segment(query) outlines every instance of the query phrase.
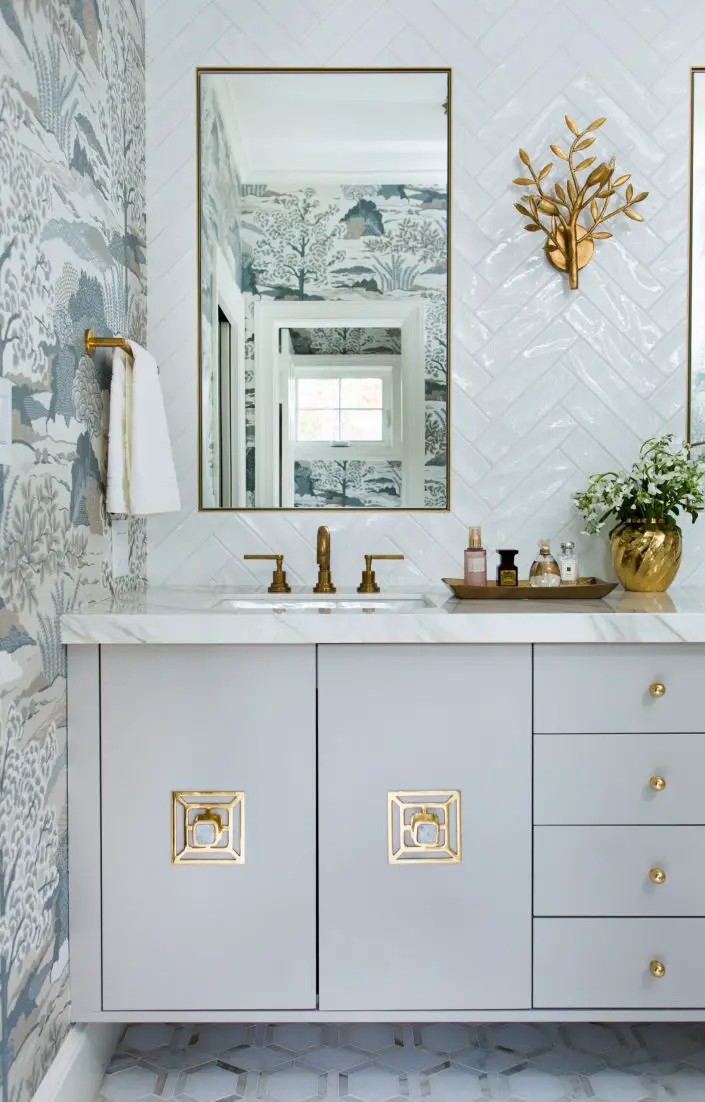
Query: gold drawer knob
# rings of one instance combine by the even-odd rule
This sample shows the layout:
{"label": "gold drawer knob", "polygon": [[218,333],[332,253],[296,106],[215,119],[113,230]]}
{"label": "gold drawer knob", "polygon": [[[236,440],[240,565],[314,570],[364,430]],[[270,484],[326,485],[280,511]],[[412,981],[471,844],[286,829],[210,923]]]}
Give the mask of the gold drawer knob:
{"label": "gold drawer knob", "polygon": [[655,698],[660,698],[664,696],[666,692],[666,688],[664,684],[660,682],[655,682],[650,685],[649,690],[651,696]]}
{"label": "gold drawer knob", "polygon": [[661,792],[666,789],[667,785],[666,779],[664,777],[657,775],[652,775],[649,779],[649,784],[652,789],[657,792]]}
{"label": "gold drawer knob", "polygon": [[649,969],[651,974],[656,978],[664,978],[666,974],[666,968],[662,961],[655,959],[650,961]]}
{"label": "gold drawer knob", "polygon": [[649,872],[649,877],[652,883],[656,885],[663,885],[666,881],[666,873],[664,869],[659,867],[652,867]]}

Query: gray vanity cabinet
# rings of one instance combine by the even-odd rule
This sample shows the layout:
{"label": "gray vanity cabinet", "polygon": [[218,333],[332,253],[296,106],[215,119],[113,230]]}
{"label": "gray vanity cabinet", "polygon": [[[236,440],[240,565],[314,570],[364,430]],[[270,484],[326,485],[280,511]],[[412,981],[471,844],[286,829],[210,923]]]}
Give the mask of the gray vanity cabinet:
{"label": "gray vanity cabinet", "polygon": [[527,1009],[531,1006],[531,773],[531,648],[527,646],[335,646],[319,646],[319,859],[321,887],[319,909],[320,1007],[322,1011],[406,1009],[410,1010]]}
{"label": "gray vanity cabinet", "polygon": [[702,680],[705,645],[322,644],[72,646],[69,655],[68,705],[70,923],[72,1007],[76,1020],[346,1020],[379,1018],[528,1020],[566,1012],[582,1020],[683,1015],[704,1021],[705,961],[705,729]]}
{"label": "gray vanity cabinet", "polygon": [[103,1010],[151,1011],[316,1008],[315,701],[315,649],[311,647],[153,646],[147,649],[114,646],[101,648],[102,940]]}

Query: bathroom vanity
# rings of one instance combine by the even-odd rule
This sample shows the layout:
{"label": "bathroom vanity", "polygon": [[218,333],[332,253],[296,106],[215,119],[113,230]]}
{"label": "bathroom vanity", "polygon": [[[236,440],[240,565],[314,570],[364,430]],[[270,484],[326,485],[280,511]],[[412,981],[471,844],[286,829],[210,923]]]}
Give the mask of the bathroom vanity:
{"label": "bathroom vanity", "polygon": [[705,593],[683,591],[678,597],[622,595],[590,605],[461,603],[442,594],[404,595],[320,600],[205,591],[154,591],[139,609],[100,608],[63,617],[69,650],[69,779],[72,1001],[76,1020],[577,1019],[705,1020]]}

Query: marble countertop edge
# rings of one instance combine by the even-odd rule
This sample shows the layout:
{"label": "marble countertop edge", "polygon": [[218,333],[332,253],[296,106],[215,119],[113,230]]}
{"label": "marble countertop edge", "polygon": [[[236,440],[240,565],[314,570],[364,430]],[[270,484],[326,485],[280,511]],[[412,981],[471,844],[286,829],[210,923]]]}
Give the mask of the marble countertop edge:
{"label": "marble countertop edge", "polygon": [[[438,588],[422,591],[428,606],[415,611],[393,612],[375,608],[373,612],[241,610],[232,612],[227,605],[228,600],[258,591],[237,589],[150,589],[131,607],[103,601],[62,616],[62,642],[72,645],[185,644],[299,645],[326,644],[595,643],[705,643],[705,588],[684,588],[665,594],[633,594],[616,591],[604,601],[579,602],[551,600],[537,602],[457,601]],[[385,595],[391,600],[397,595],[391,590]]]}

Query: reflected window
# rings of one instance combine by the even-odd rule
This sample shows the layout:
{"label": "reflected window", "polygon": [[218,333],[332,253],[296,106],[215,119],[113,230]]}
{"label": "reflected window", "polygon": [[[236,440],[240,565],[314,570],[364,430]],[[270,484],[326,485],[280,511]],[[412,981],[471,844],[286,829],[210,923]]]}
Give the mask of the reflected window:
{"label": "reflected window", "polygon": [[372,443],[389,444],[392,424],[392,394],[391,377],[394,370],[390,367],[363,374],[329,368],[297,371],[295,375],[295,434],[298,443],[320,443],[335,446],[344,446],[355,443]]}

